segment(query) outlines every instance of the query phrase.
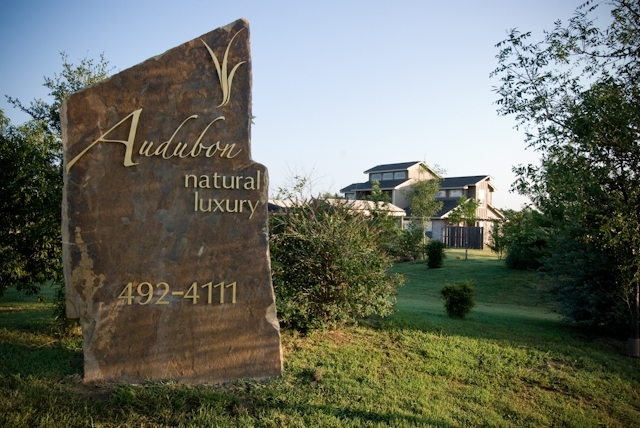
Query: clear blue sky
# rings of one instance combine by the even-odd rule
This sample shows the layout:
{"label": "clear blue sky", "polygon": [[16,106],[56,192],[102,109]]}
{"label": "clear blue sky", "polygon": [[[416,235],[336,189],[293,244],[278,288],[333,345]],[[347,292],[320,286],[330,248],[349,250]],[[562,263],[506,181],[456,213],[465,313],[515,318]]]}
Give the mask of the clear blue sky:
{"label": "clear blue sky", "polygon": [[268,167],[272,189],[286,185],[292,174],[311,174],[315,179],[314,191],[336,191],[354,182],[366,181],[363,171],[378,164],[422,160],[445,169],[447,176],[490,174],[499,190],[493,197],[496,207],[518,208],[527,200],[508,191],[514,178],[511,169],[515,164],[535,162],[537,153],[525,150],[522,133],[513,129],[514,118],[497,116],[492,87],[499,82],[488,75],[497,65],[495,44],[505,38],[507,29],[515,27],[541,37],[543,29],[550,29],[556,19],[568,20],[582,0],[407,1],[347,0],[298,1],[116,0],[103,2],[75,1],[2,0],[0,4],[0,107],[15,125],[29,118],[7,103],[4,95],[16,97],[25,103],[36,97],[47,98],[42,78],[61,71],[60,52],[66,52],[72,63],[84,57],[97,58],[102,52],[117,72],[244,16],[250,21],[253,68],[253,113],[256,117],[252,132],[252,158]]}

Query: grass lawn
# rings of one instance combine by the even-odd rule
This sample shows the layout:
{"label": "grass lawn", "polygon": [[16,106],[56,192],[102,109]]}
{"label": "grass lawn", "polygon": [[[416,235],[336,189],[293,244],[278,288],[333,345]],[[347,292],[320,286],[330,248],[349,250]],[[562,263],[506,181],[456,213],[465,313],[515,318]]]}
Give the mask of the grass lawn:
{"label": "grass lawn", "polygon": [[[79,336],[58,340],[49,333],[52,304],[21,296],[11,289],[0,302],[0,427],[97,427],[244,426],[248,427],[387,426],[589,427],[593,426],[640,427],[640,360],[625,357],[626,341],[588,335],[586,331],[561,322],[540,290],[535,273],[510,271],[489,252],[470,251],[470,259],[465,262],[463,252],[449,251],[443,269],[428,270],[425,264],[399,264],[393,270],[406,276],[407,284],[399,290],[397,312],[387,319],[373,319],[334,332],[318,332],[305,337],[283,331],[285,376],[266,382],[245,380],[218,387],[187,386],[165,381],[135,385],[82,385],[82,343]],[[465,279],[476,281],[476,306],[464,321],[447,318],[438,292],[445,283]],[[52,292],[46,288],[45,297],[51,298]]]}

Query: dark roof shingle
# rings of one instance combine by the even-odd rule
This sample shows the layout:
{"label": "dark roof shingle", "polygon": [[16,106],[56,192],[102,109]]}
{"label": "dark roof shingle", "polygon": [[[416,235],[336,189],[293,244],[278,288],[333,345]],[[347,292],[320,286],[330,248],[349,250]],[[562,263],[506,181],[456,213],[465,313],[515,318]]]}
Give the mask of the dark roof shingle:
{"label": "dark roof shingle", "polygon": [[405,170],[410,167],[421,162],[422,161],[414,161],[412,162],[408,162],[392,164],[385,164],[376,166],[368,170],[364,171],[365,174],[369,173],[380,172],[390,171]]}
{"label": "dark roof shingle", "polygon": [[[373,182],[371,181],[360,183],[354,183],[342,189],[340,189],[340,193],[343,193],[355,191],[371,191],[373,188]],[[395,188],[399,185],[410,180],[406,179],[398,179],[396,180],[384,180],[379,182],[380,188],[382,190],[391,190]]]}
{"label": "dark roof shingle", "polygon": [[458,188],[462,188],[470,185],[474,185],[486,178],[490,176],[486,175],[479,175],[477,176],[455,177],[445,178],[441,181],[440,186],[441,189]]}

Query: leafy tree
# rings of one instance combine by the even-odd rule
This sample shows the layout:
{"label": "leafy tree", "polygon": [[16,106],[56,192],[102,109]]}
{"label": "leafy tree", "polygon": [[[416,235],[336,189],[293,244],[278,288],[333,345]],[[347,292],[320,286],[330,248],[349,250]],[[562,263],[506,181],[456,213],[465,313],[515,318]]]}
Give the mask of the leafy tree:
{"label": "leafy tree", "polygon": [[53,135],[61,136],[60,115],[59,110],[63,100],[72,94],[93,84],[101,81],[108,77],[110,70],[107,61],[102,53],[98,62],[87,58],[81,59],[79,64],[75,65],[69,62],[67,55],[63,52],[61,56],[63,69],[60,75],[54,74],[53,78],[45,77],[43,86],[50,90],[49,96],[53,98],[53,102],[47,102],[40,99],[36,99],[30,102],[29,106],[25,106],[17,99],[7,96],[9,102],[24,112],[30,115],[34,120],[43,121],[47,124],[49,130]]}
{"label": "leafy tree", "polygon": [[628,331],[629,317],[629,308],[624,285],[619,282],[625,279],[617,270],[618,261],[615,252],[608,248],[604,248],[595,241],[584,240],[584,225],[580,222],[566,222],[559,226],[555,226],[548,240],[548,255],[542,258],[543,268],[552,273],[553,287],[552,292],[557,298],[560,312],[565,319],[597,328],[620,337]]}
{"label": "leafy tree", "polygon": [[504,220],[493,220],[490,230],[488,242],[488,247],[498,256],[498,260],[502,260],[506,251],[506,241],[503,229],[504,225]]}
{"label": "leafy tree", "polygon": [[451,223],[456,224],[464,223],[467,226],[475,226],[477,219],[477,209],[481,203],[473,198],[470,199],[463,195],[459,199],[455,208],[449,213],[448,218]]}
{"label": "leafy tree", "polygon": [[[471,227],[475,226],[477,218],[477,209],[480,203],[474,199],[470,199],[463,195],[459,199],[455,208],[449,213],[448,218],[449,222],[456,224],[464,223],[467,226]],[[463,230],[464,245],[465,251],[465,260],[468,260],[468,248],[469,244],[468,236],[469,230]]]}
{"label": "leafy tree", "polygon": [[369,195],[367,199],[374,202],[377,208],[383,208],[387,207],[390,202],[390,198],[388,194],[381,190],[380,183],[377,179],[372,182],[372,191],[370,195]]}
{"label": "leafy tree", "polygon": [[371,195],[367,199],[375,203],[375,208],[371,211],[371,215],[369,219],[369,226],[376,231],[380,248],[381,248],[391,256],[398,257],[399,249],[402,233],[395,216],[390,215],[390,199],[389,195],[380,189],[379,181],[375,180],[373,183]]}
{"label": "leafy tree", "polygon": [[322,193],[321,196],[322,199],[345,199],[343,195],[339,194],[340,193],[325,191],[327,192]]}
{"label": "leafy tree", "polygon": [[504,211],[505,219],[502,226],[503,241],[506,248],[506,253],[505,262],[508,268],[521,270],[532,269],[537,269],[541,267],[544,259],[547,255],[549,250],[549,224],[541,213],[528,207],[519,211],[509,210]]}
{"label": "leafy tree", "polygon": [[0,297],[6,288],[15,285],[17,289],[31,294],[37,293],[40,284],[51,280],[60,280],[60,258],[61,254],[60,235],[62,184],[61,155],[59,142],[48,132],[45,124],[36,120],[17,127],[11,125],[0,109],[0,180],[3,190],[0,194],[0,275]]}
{"label": "leafy tree", "polygon": [[[500,78],[500,86],[496,88],[500,115],[515,115],[518,127],[524,128],[528,145],[540,152],[541,165],[520,166],[514,169],[518,177],[514,187],[521,193],[527,195],[552,223],[554,241],[546,265],[555,277],[556,290],[561,298],[563,314],[569,319],[593,325],[616,326],[622,322],[630,325],[633,340],[640,339],[638,304],[640,293],[640,100],[640,2],[628,0],[613,0],[605,4],[611,6],[612,23],[605,29],[598,28],[591,18],[594,10],[605,5],[584,3],[565,26],[559,20],[541,42],[529,43],[530,34],[512,30],[506,40],[500,43],[499,66],[492,74]],[[582,310],[585,302],[598,300],[603,296],[626,303],[629,310],[623,319],[614,319],[593,305],[586,311]],[[573,266],[584,266],[582,271],[576,272]],[[587,260],[600,260],[598,264],[589,264]]]}
{"label": "leafy tree", "polygon": [[436,178],[425,178],[425,176],[430,175],[429,169],[421,164],[420,179],[413,183],[405,193],[410,200],[411,217],[418,219],[422,236],[423,243],[425,243],[425,233],[429,219],[442,208],[443,202],[436,200],[436,194],[438,193],[440,185],[440,179]]}
{"label": "leafy tree", "polygon": [[44,86],[50,90],[51,103],[37,98],[26,107],[17,99],[7,97],[10,103],[32,116],[33,120],[17,127],[11,126],[4,113],[0,113],[0,160],[1,164],[0,185],[3,189],[0,234],[0,293],[9,286],[16,285],[18,289],[31,293],[37,293],[40,284],[50,280],[61,283],[61,231],[62,171],[62,149],[59,108],[63,100],[72,93],[105,78],[108,73],[108,64],[102,55],[98,62],[85,58],[76,66],[68,62],[66,55],[62,54],[63,72],[51,78],[45,78]]}

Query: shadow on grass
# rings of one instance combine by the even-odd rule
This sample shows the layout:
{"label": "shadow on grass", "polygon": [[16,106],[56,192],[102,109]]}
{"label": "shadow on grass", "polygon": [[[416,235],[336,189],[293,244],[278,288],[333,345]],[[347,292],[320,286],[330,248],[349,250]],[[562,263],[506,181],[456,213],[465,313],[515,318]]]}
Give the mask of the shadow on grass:
{"label": "shadow on grass", "polygon": [[390,411],[373,411],[358,407],[356,402],[353,406],[317,405],[280,401],[270,401],[237,391],[230,392],[217,388],[191,388],[183,386],[171,387],[154,386],[146,387],[118,386],[103,399],[99,400],[64,386],[35,383],[16,376],[0,378],[0,389],[17,391],[13,398],[6,402],[0,420],[0,426],[13,426],[12,422],[19,420],[22,426],[39,426],[45,420],[53,426],[86,426],[90,423],[124,426],[134,425],[141,426],[177,426],[187,421],[204,426],[216,426],[230,424],[242,420],[244,425],[251,422],[255,426],[264,426],[261,420],[271,420],[276,412],[281,423],[290,418],[296,421],[302,420],[315,425],[323,421],[331,425],[359,426],[381,425],[388,426],[430,426],[446,428],[457,426],[442,420]]}
{"label": "shadow on grass", "polygon": [[[572,359],[588,358],[599,364],[611,365],[612,359],[625,369],[636,373],[639,363],[626,357],[626,332],[622,332],[623,340],[603,336],[591,329],[563,322],[560,316],[551,312],[552,304],[546,291],[546,285],[535,272],[507,269],[503,262],[486,257],[479,257],[468,261],[448,259],[443,269],[429,269],[418,264],[397,264],[392,271],[402,273],[408,282],[399,290],[397,312],[387,320],[376,324],[383,329],[406,329],[483,340],[495,341],[517,348],[530,348],[545,352],[555,352],[559,358]],[[440,290],[446,283],[471,279],[476,283],[476,305],[465,320],[453,320],[446,315],[440,295]],[[615,369],[627,378],[628,374]]]}
{"label": "shadow on grass", "polygon": [[16,375],[24,378],[32,376],[37,378],[57,381],[67,376],[75,374],[82,375],[83,356],[81,351],[76,351],[65,348],[61,342],[54,342],[41,344],[27,345],[16,340],[12,340],[0,330],[0,376]]}
{"label": "shadow on grass", "polygon": [[613,347],[618,355],[626,355],[626,340],[616,339],[600,335],[585,327],[561,321],[560,316],[547,310],[520,306],[478,303],[464,320],[448,318],[440,300],[422,305],[422,310],[415,307],[397,312],[388,319],[374,324],[384,329],[408,329],[426,332],[437,332],[479,339],[495,340],[521,347],[543,347],[549,349],[564,349],[568,346],[576,346],[583,347],[585,343],[596,343],[603,342],[620,345]]}
{"label": "shadow on grass", "polygon": [[276,409],[288,414],[301,414],[311,416],[319,413],[345,422],[348,421],[357,426],[361,423],[367,425],[371,423],[394,426],[427,426],[449,428],[456,426],[444,421],[426,417],[422,417],[392,412],[378,412],[350,407],[341,407],[330,405],[312,405],[280,403],[270,407]]}
{"label": "shadow on grass", "polygon": [[528,349],[546,355],[545,359],[551,362],[562,362],[575,368],[587,368],[598,371],[603,370],[622,379],[635,383],[640,382],[640,361],[627,356],[627,341],[600,336],[583,327],[565,323],[557,315],[539,310],[514,306],[488,305],[481,304],[474,308],[469,316],[463,320],[450,319],[441,307],[431,304],[429,308],[421,313],[414,310],[395,314],[387,320],[375,323],[375,328],[388,331],[407,330],[418,331],[439,336],[464,337],[476,340],[496,342],[503,346],[521,349]]}
{"label": "shadow on grass", "polygon": [[14,307],[0,306],[0,328],[4,328],[27,333],[32,333],[37,332],[42,333],[46,333],[50,332],[53,309],[47,306],[18,306]]}

